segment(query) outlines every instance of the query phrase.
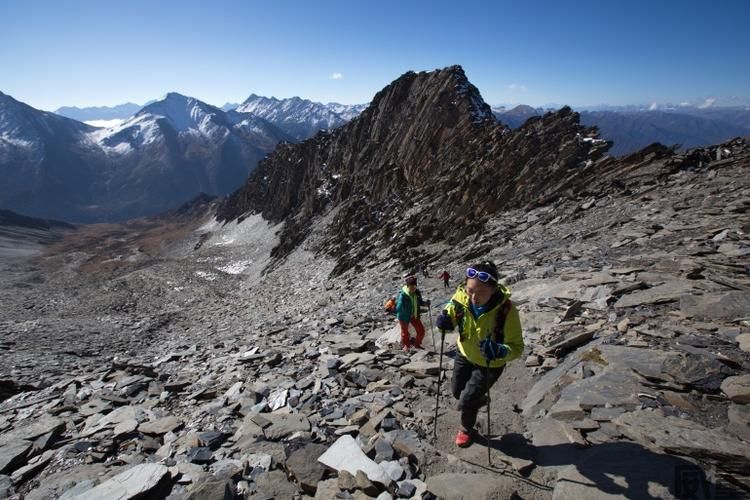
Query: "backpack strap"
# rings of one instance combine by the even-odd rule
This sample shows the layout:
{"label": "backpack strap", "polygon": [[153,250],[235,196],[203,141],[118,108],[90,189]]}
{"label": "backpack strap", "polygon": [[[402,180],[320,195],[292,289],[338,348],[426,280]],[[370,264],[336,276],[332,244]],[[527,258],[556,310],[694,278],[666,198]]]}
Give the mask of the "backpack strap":
{"label": "backpack strap", "polygon": [[507,299],[500,307],[499,311],[498,309],[493,335],[495,342],[500,343],[504,343],[504,328],[506,319],[509,312],[512,306],[510,299]]}
{"label": "backpack strap", "polygon": [[455,315],[456,319],[456,323],[458,327],[460,341],[464,340],[463,334],[465,315],[465,310],[464,306],[460,303],[454,300],[452,300],[454,307]]}

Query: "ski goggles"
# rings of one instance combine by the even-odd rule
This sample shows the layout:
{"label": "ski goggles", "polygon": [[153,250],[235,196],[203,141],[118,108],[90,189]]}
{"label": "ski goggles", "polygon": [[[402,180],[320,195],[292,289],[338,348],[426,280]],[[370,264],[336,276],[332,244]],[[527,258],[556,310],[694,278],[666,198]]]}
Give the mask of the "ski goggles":
{"label": "ski goggles", "polygon": [[482,282],[486,283],[490,281],[494,281],[497,282],[497,278],[489,273],[482,271],[477,271],[476,269],[469,267],[466,271],[466,277],[472,279],[477,279]]}

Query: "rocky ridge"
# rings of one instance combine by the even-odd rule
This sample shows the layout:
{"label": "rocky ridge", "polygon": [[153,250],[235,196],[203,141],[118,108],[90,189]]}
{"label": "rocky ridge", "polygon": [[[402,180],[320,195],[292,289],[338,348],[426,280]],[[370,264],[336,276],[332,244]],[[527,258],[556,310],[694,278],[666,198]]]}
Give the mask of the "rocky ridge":
{"label": "rocky ridge", "polygon": [[[403,267],[393,258],[332,274],[338,262],[314,252],[327,238],[334,212],[310,225],[308,238],[270,273],[265,273],[282,228],[251,215],[237,225],[206,224],[181,244],[167,247],[157,256],[114,270],[82,271],[96,249],[90,246],[49,255],[35,265],[42,280],[17,277],[2,289],[0,319],[4,400],[0,405],[0,487],[5,494],[37,498],[93,498],[114,491],[127,499],[146,494],[159,498],[402,498],[519,497],[524,498],[681,497],[696,483],[706,497],[740,497],[750,492],[750,415],[748,405],[750,267],[748,145],[738,141],[677,156],[656,147],[631,159],[633,169],[617,178],[601,178],[602,189],[556,198],[529,209],[511,209],[487,219],[482,230],[456,244],[425,241],[416,250],[436,272],[445,267],[455,275],[476,259],[496,260],[520,310],[528,349],[523,361],[514,362],[492,392],[491,468],[482,441],[463,451],[451,445],[458,414],[444,391],[435,441],[432,437],[438,360],[430,332],[426,350],[404,354],[388,346],[398,337],[393,320],[381,312],[382,300],[397,288]],[[437,307],[450,296],[437,278],[422,278],[419,285]],[[452,348],[442,367],[450,375]]]}
{"label": "rocky ridge", "polygon": [[[218,217],[229,222],[250,213],[260,213],[270,221],[285,221],[281,245],[274,254],[281,258],[305,238],[305,228],[317,218],[333,210],[337,212],[321,250],[337,258],[340,269],[380,258],[372,250],[377,249],[399,257],[405,264],[416,261],[409,250],[417,241],[449,239],[454,242],[481,229],[487,217],[506,209],[542,203],[585,185],[605,167],[612,168],[620,165],[600,161],[610,144],[596,138],[596,130],[580,126],[577,114],[566,108],[528,122],[515,132],[496,122],[490,109],[459,66],[429,72],[405,74],[377,94],[364,112],[345,126],[296,145],[283,145],[261,162],[243,188],[231,196]],[[392,238],[400,221],[406,221],[408,229],[400,238]]]}

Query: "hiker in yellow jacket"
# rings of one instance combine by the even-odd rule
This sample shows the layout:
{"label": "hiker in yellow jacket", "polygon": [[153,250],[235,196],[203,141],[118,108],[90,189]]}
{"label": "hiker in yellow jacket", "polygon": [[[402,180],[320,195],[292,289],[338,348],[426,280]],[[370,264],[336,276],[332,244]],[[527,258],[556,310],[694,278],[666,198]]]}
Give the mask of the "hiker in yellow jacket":
{"label": "hiker in yellow jacket", "polygon": [[465,284],[458,287],[450,302],[437,318],[437,327],[442,330],[453,330],[457,325],[459,333],[457,341],[458,352],[455,360],[451,388],[461,414],[461,427],[454,442],[461,447],[470,446],[476,433],[474,428],[479,409],[487,404],[486,395],[488,390],[499,378],[508,362],[521,356],[524,346],[518,309],[510,302],[511,290],[498,283],[498,271],[493,262],[483,262],[467,268]]}

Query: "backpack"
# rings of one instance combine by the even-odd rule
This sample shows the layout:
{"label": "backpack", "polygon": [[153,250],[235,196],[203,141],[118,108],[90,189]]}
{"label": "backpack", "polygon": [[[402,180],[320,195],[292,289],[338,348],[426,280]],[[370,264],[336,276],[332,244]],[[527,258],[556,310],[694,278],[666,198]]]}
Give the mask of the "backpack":
{"label": "backpack", "polygon": [[384,306],[385,313],[386,312],[392,314],[396,314],[396,301],[395,297],[390,297],[385,301]]}

